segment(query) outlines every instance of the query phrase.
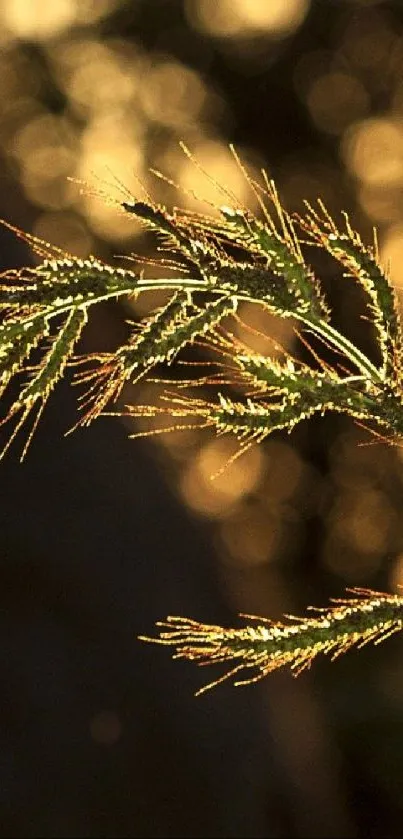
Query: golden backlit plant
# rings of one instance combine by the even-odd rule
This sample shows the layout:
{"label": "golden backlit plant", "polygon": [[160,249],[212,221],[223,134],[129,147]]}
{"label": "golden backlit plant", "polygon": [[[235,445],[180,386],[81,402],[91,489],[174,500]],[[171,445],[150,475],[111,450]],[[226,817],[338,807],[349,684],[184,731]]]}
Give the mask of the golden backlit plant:
{"label": "golden backlit plant", "polygon": [[[224,189],[226,203],[209,216],[155,205],[151,200],[124,200],[118,209],[157,234],[156,258],[149,261],[158,277],[147,276],[147,269],[134,270],[135,257],[109,265],[96,258],[80,259],[29,234],[22,234],[40,261],[36,267],[7,270],[0,278],[0,394],[7,405],[0,423],[10,429],[1,457],[32,415],[22,457],[26,452],[49,395],[69,364],[74,370],[74,384],[81,386],[79,425],[86,426],[101,414],[122,413],[120,398],[125,385],[151,376],[163,385],[154,368],[161,363],[171,365],[186,346],[194,344],[206,354],[206,366],[189,380],[180,375],[184,368],[177,362],[178,376],[154,403],[123,408],[133,419],[152,419],[152,429],[135,434],[166,432],[180,428],[212,428],[218,435],[233,434],[240,443],[236,457],[277,430],[291,431],[303,419],[332,410],[347,414],[374,435],[395,444],[403,434],[403,403],[401,329],[394,288],[380,262],[375,235],[372,246],[365,246],[346,215],[339,227],[319,200],[315,208],[307,204],[305,215],[292,217],[282,207],[274,184],[263,174],[263,184],[255,183],[232,152],[260,207],[259,217],[243,207]],[[225,629],[178,617],[167,618],[157,639],[144,639],[173,647],[177,658],[186,658],[202,664],[228,662],[231,669],[206,687],[235,675],[237,684],[254,681],[287,664],[295,674],[307,667],[320,652],[336,657],[350,647],[379,642],[403,628],[403,597],[356,588],[351,599],[339,600],[313,617],[294,618],[279,623],[253,617],[243,629]],[[364,289],[376,339],[379,362],[375,363],[331,323],[331,313],[315,274],[304,257],[310,245],[325,251]],[[114,352],[75,355],[75,349],[92,305],[110,298],[134,299],[151,289],[167,292],[167,302],[138,323],[130,323],[129,339]],[[313,335],[338,360],[329,364],[312,348],[313,366],[284,352],[281,360],[252,351],[236,335],[239,304],[245,301],[262,307],[277,317],[291,319],[306,346]],[[13,397],[7,399],[11,382]]]}

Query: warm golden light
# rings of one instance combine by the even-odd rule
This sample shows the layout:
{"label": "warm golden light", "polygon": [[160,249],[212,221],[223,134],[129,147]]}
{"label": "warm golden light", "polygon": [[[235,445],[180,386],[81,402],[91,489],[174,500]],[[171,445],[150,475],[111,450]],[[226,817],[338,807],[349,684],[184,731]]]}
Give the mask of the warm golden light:
{"label": "warm golden light", "polygon": [[372,488],[363,489],[363,486],[357,494],[357,485],[352,485],[351,489],[341,493],[333,507],[329,520],[329,529],[324,554],[325,565],[351,582],[359,581],[377,569],[390,547],[390,538],[396,526],[396,514],[385,494]]}
{"label": "warm golden light", "polygon": [[396,287],[401,292],[403,288],[403,224],[399,224],[391,227],[382,242],[381,253],[382,262],[387,266],[390,276]]}
{"label": "warm golden light", "polygon": [[206,95],[204,86],[197,73],[176,62],[168,61],[154,65],[144,78],[139,92],[140,102],[147,117],[151,120],[167,126],[176,128],[185,127],[192,124],[203,105]]}
{"label": "warm golden light", "polygon": [[260,0],[188,0],[185,6],[189,20],[195,27],[216,37],[245,37],[259,33],[266,33],[275,37],[285,37],[299,26],[307,15],[311,0],[271,0],[267,3]]}
{"label": "warm golden light", "polygon": [[231,561],[238,565],[245,566],[253,566],[269,563],[280,546],[281,540],[282,522],[280,517],[272,514],[271,515],[265,510],[255,508],[251,510],[246,508],[236,512],[236,514],[223,522],[220,531],[220,535]]}
{"label": "warm golden light", "polygon": [[259,482],[262,470],[263,456],[258,447],[254,446],[234,462],[229,464],[229,460],[239,448],[239,444],[233,438],[229,439],[216,439],[205,445],[187,467],[181,479],[181,491],[186,501],[193,509],[202,514],[220,518],[228,515],[232,507],[246,494],[252,491]]}
{"label": "warm golden light", "polygon": [[5,24],[16,37],[41,40],[59,35],[71,26],[75,19],[77,10],[78,0],[53,0],[49,2],[45,0],[3,0],[4,4],[2,12],[2,16]]}
{"label": "warm golden light", "polygon": [[94,116],[107,110],[114,110],[124,104],[132,105],[140,84],[142,68],[136,56],[126,55],[122,45],[115,44],[113,48],[97,41],[80,39],[72,42],[68,41],[60,48],[52,53],[55,69],[75,111],[85,115],[93,112]]}
{"label": "warm golden light", "polygon": [[120,0],[76,0],[35,0],[4,0],[0,12],[0,19],[14,37],[23,39],[46,40],[60,35],[69,29],[74,23],[87,25],[95,22],[110,12],[122,1]]}
{"label": "warm golden light", "polygon": [[281,357],[284,350],[290,350],[295,341],[295,332],[292,324],[288,321],[277,318],[261,307],[250,303],[241,303],[238,313],[239,318],[233,330],[235,335],[247,346],[259,354],[274,357]]}
{"label": "warm golden light", "polygon": [[[117,204],[105,202],[96,192],[102,188],[105,192],[105,181],[111,185],[106,189],[119,203],[127,198],[119,188],[119,180],[130,190],[136,186],[136,179],[142,177],[144,161],[141,124],[134,119],[129,129],[124,115],[110,113],[91,122],[82,137],[82,151],[76,176],[90,184],[89,191],[84,190],[82,201],[90,226],[98,234],[109,240],[127,240],[139,234],[141,227],[130,215],[119,210]],[[95,193],[90,193],[92,185]]]}
{"label": "warm golden light", "polygon": [[400,122],[384,118],[373,118],[353,124],[343,138],[341,152],[348,168],[356,177],[368,184],[383,188],[403,182],[403,128]]}
{"label": "warm golden light", "polygon": [[331,134],[339,134],[354,120],[363,116],[369,106],[369,99],[364,87],[359,80],[345,73],[337,72],[330,72],[319,76],[311,85],[307,95],[307,104],[314,122],[321,130]]}
{"label": "warm golden light", "polygon": [[[191,151],[193,160],[188,157],[178,148],[176,159],[176,178],[184,191],[184,204],[197,211],[203,211],[203,201],[213,205],[208,208],[208,212],[214,212],[214,207],[227,206],[247,206],[251,209],[257,209],[257,201],[245,176],[237,164],[227,145],[223,142],[205,138],[192,143]],[[247,164],[248,173],[253,177],[259,177],[255,167]],[[244,163],[248,156],[241,149],[239,153]]]}

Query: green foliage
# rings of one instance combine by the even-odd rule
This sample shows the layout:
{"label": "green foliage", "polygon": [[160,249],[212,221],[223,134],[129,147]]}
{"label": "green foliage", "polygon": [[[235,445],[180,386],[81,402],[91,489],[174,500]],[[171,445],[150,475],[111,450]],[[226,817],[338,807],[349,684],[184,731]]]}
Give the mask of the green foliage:
{"label": "green foliage", "polygon": [[[292,430],[298,423],[316,413],[335,411],[349,415],[372,433],[395,444],[403,433],[403,403],[401,330],[394,288],[380,262],[376,243],[367,248],[346,217],[341,231],[320,201],[317,210],[308,205],[306,215],[291,218],[281,205],[274,184],[265,178],[264,187],[247,178],[262,210],[260,218],[238,206],[217,208],[219,216],[201,216],[144,202],[122,203],[122,210],[156,234],[160,244],[152,264],[159,263],[161,276],[155,279],[117,264],[107,265],[94,257],[79,259],[34,237],[11,228],[29,243],[40,263],[35,267],[7,271],[0,277],[0,396],[6,400],[9,384],[17,383],[17,395],[6,409],[0,424],[11,424],[9,438],[2,451],[2,457],[34,409],[36,414],[21,456],[26,453],[45,403],[68,365],[75,367],[75,383],[83,386],[78,424],[87,425],[102,413],[110,413],[126,383],[133,383],[153,372],[157,364],[173,362],[185,346],[196,342],[221,362],[221,372],[185,382],[179,378],[156,404],[131,406],[127,410],[134,417],[157,418],[165,414],[173,420],[172,428],[210,427],[220,434],[233,434],[240,442],[240,452],[279,429]],[[316,618],[306,618],[285,624],[268,622],[238,630],[226,630],[179,618],[169,618],[156,642],[176,646],[176,656],[207,662],[236,662],[229,675],[252,667],[257,678],[288,663],[295,673],[306,667],[319,652],[337,655],[353,646],[380,640],[403,627],[403,599],[363,590],[354,599],[340,602]],[[359,283],[366,294],[380,361],[377,365],[331,324],[331,314],[317,279],[302,251],[311,246],[326,250],[345,273]],[[235,337],[230,326],[242,301],[253,303],[281,318],[293,318],[306,345],[312,333],[339,359],[332,367],[312,351],[320,369],[284,354],[283,361],[254,353]],[[162,289],[170,294],[166,304],[132,326],[127,342],[112,353],[74,354],[91,305],[112,298],[132,298],[152,289]],[[183,388],[207,384],[213,396],[194,398]]]}

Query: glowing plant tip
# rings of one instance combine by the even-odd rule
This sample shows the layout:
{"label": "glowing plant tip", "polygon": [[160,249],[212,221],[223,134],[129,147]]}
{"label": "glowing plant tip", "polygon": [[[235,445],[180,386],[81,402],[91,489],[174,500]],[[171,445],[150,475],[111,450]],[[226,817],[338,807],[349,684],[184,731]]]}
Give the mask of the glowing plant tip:
{"label": "glowing plant tip", "polygon": [[253,622],[240,629],[228,629],[217,626],[203,624],[188,618],[170,617],[156,625],[162,628],[158,638],[140,636],[142,640],[175,648],[173,658],[194,661],[200,666],[224,663],[230,666],[229,670],[200,689],[197,693],[202,693],[222,682],[233,677],[236,686],[249,684],[258,681],[273,671],[288,665],[295,676],[311,666],[312,661],[321,653],[329,655],[334,659],[354,646],[360,648],[369,643],[379,644],[393,634],[403,629],[403,596],[379,593],[368,589],[355,588],[350,590],[355,597],[331,601],[335,604],[328,608],[311,608],[318,616],[298,618],[286,615],[283,622],[276,622],[253,616],[242,615]]}

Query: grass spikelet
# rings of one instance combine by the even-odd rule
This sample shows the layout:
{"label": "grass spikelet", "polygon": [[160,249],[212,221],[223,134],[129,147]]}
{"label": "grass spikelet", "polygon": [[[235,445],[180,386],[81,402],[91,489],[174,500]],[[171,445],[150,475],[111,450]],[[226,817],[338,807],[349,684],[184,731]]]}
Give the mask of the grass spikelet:
{"label": "grass spikelet", "polygon": [[[94,370],[85,371],[76,375],[76,383],[90,383],[90,387],[82,398],[82,407],[86,410],[81,424],[87,425],[100,414],[110,400],[115,401],[119,398],[123,387],[126,382],[136,383],[157,364],[164,362],[171,363],[183,347],[194,342],[197,336],[206,332],[235,311],[237,304],[236,298],[227,296],[208,302],[202,307],[195,305],[187,292],[178,291],[169,302],[154,315],[146,319],[127,344],[103,359],[103,363]],[[92,356],[77,360],[78,365],[91,360]]]}
{"label": "grass spikelet", "polygon": [[1,423],[2,425],[8,422],[20,412],[20,417],[8,441],[0,454],[0,458],[2,458],[22,426],[26,421],[34,406],[39,402],[40,406],[22,453],[21,460],[24,458],[38,423],[42,411],[51,392],[63,374],[67,362],[86,322],[87,318],[85,310],[81,309],[71,309],[64,323],[56,335],[51,338],[50,347],[39,364],[30,370],[31,376],[28,382],[22,389],[18,397]]}
{"label": "grass spikelet", "polygon": [[156,232],[162,240],[166,249],[179,255],[183,266],[191,269],[197,278],[204,280],[205,276],[203,269],[205,263],[210,264],[215,250],[212,239],[209,243],[205,236],[198,235],[188,221],[184,222],[179,215],[169,214],[165,208],[158,207],[150,203],[140,202],[129,203],[124,201],[122,207],[129,213],[133,214],[144,224]]}
{"label": "grass spikelet", "polygon": [[7,386],[15,374],[21,371],[24,362],[28,359],[31,352],[48,333],[48,325],[46,319],[42,315],[36,317],[24,324],[22,329],[20,324],[11,323],[0,329],[0,396],[2,396]]}
{"label": "grass spikelet", "polygon": [[69,258],[51,260],[45,259],[36,269],[32,268],[6,271],[0,277],[0,308],[10,309],[19,311],[23,310],[32,311],[33,308],[47,310],[51,313],[57,314],[73,305],[89,305],[113,297],[135,293],[139,283],[139,277],[135,273],[122,268],[109,266],[92,257],[87,259]]}
{"label": "grass spikelet", "polygon": [[[254,442],[261,443],[275,431],[284,430],[291,432],[296,425],[317,413],[323,414],[328,411],[346,414],[354,418],[369,431],[378,425],[386,430],[383,440],[398,438],[403,432],[403,407],[392,392],[381,397],[376,390],[371,391],[362,377],[353,377],[345,380],[312,371],[307,372],[304,382],[303,375],[299,370],[298,389],[295,385],[295,371],[288,366],[269,359],[252,357],[245,364],[246,377],[239,379],[232,375],[230,382],[255,385],[258,378],[266,382],[266,391],[256,391],[244,401],[234,400],[218,391],[216,402],[184,396],[172,391],[162,396],[162,404],[149,406],[128,406],[127,413],[134,417],[155,419],[159,416],[186,417],[204,421],[196,427],[214,428],[217,434],[233,434],[245,450]],[[141,431],[141,437],[172,430],[171,427],[158,429],[154,427],[147,431]],[[205,384],[223,384],[219,378],[206,376],[203,380]],[[180,390],[182,386],[181,382],[173,383]]]}
{"label": "grass spikelet", "polygon": [[378,344],[382,359],[382,372],[384,377],[392,376],[396,379],[401,379],[401,327],[396,295],[393,285],[380,264],[376,236],[374,232],[374,247],[365,246],[358,232],[352,228],[347,214],[344,212],[345,230],[341,231],[331,217],[324,204],[319,199],[317,211],[307,203],[308,212],[305,217],[299,219],[299,223],[308,236],[308,241],[324,249],[342,265],[348,275],[352,276],[365,290],[369,297],[374,326],[377,330]]}
{"label": "grass spikelet", "polygon": [[[234,228],[238,235],[238,243],[251,248],[257,255],[266,258],[266,264],[273,276],[269,288],[263,289],[258,296],[260,300],[267,298],[267,303],[274,308],[279,307],[282,315],[286,316],[287,306],[285,301],[292,301],[294,316],[300,314],[316,319],[329,320],[329,311],[320,292],[319,285],[311,268],[306,265],[294,234],[292,224],[283,211],[280,215],[283,229],[282,234],[276,229],[272,220],[265,224],[249,214],[222,207],[222,212],[228,224]],[[287,294],[283,302],[280,296],[272,301],[270,294],[272,285],[276,289],[274,277],[281,278],[284,283],[283,295]],[[276,208],[280,213],[280,202],[272,184],[273,191],[272,195]],[[276,293],[279,295],[280,287]]]}
{"label": "grass spikelet", "polygon": [[162,629],[157,639],[141,635],[141,640],[175,648],[173,658],[190,660],[201,666],[216,664],[227,664],[230,668],[224,675],[211,681],[198,691],[197,696],[228,679],[233,679],[236,686],[249,684],[257,681],[274,671],[288,666],[295,676],[308,668],[319,654],[330,655],[332,660],[353,647],[361,648],[369,643],[379,644],[387,638],[403,629],[403,597],[396,595],[379,593],[368,589],[355,588],[350,590],[354,597],[332,601],[333,605],[327,608],[310,610],[317,613],[316,617],[302,617],[286,616],[281,622],[245,615],[240,616],[253,622],[240,629],[230,629],[204,624],[188,618],[170,617],[156,625]]}

